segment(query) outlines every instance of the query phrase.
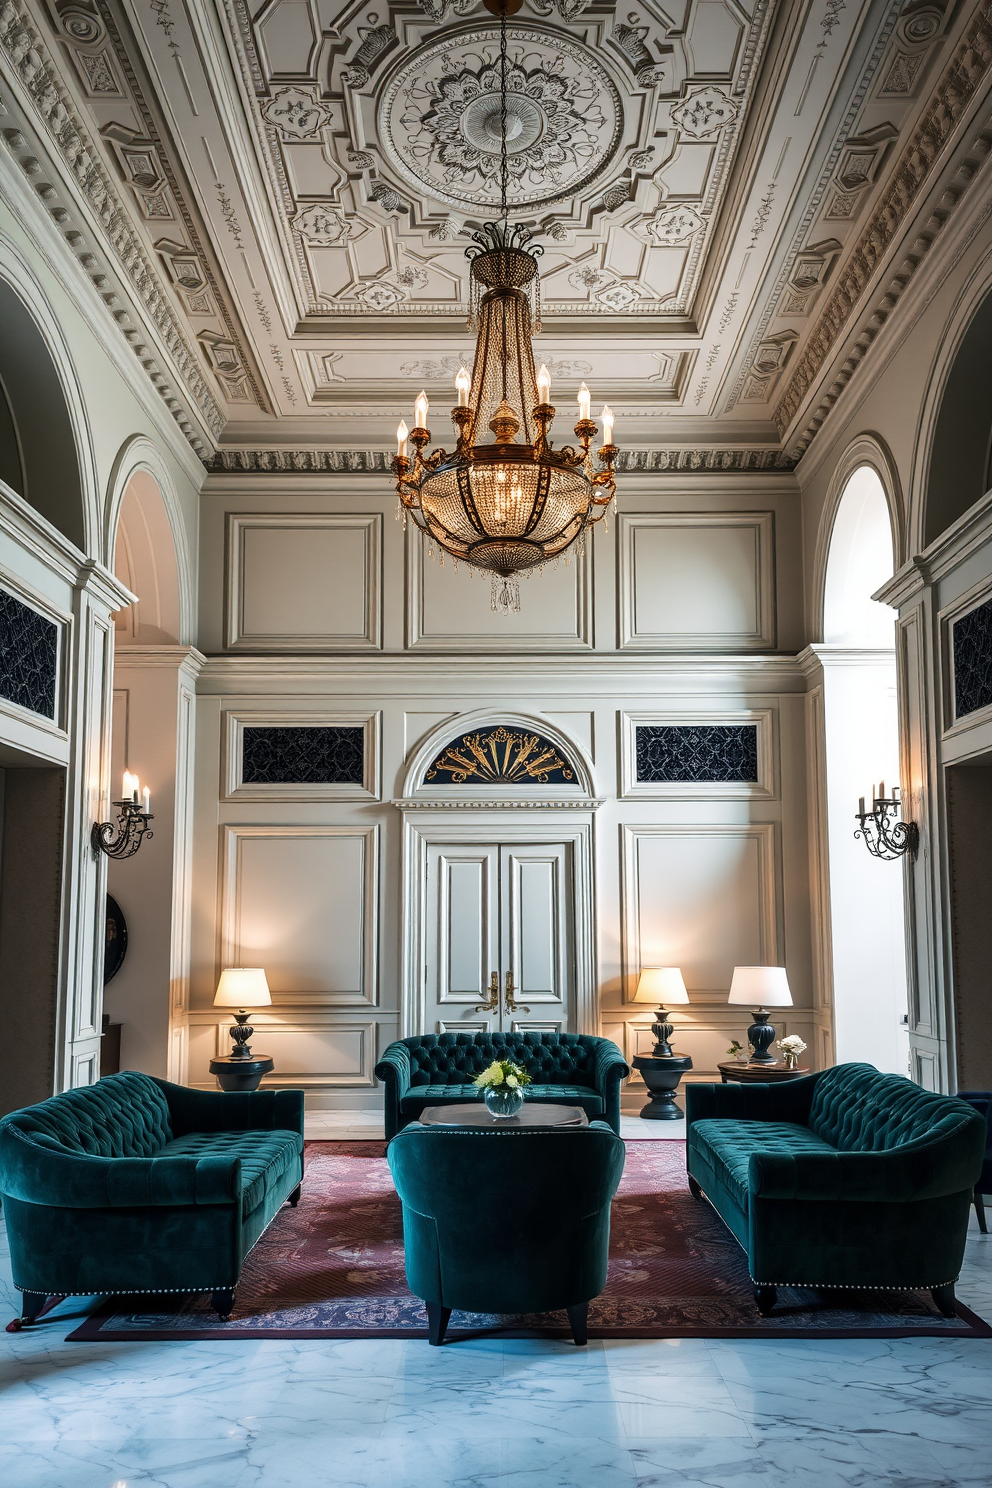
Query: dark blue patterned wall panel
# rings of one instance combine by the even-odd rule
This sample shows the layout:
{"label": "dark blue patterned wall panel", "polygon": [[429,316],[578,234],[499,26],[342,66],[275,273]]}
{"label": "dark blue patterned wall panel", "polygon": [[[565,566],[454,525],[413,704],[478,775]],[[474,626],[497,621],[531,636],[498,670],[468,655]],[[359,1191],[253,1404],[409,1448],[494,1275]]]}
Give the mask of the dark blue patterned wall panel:
{"label": "dark blue patterned wall panel", "polygon": [[955,621],[953,625],[953,650],[955,701],[955,717],[961,717],[992,704],[992,598]]}
{"label": "dark blue patterned wall panel", "polygon": [[54,721],[56,714],[58,651],[58,626],[0,588],[0,696]]}
{"label": "dark blue patterned wall panel", "polygon": [[364,729],[360,726],[329,726],[325,727],[245,727],[243,733],[242,782],[246,784],[364,784]]}
{"label": "dark blue patterned wall panel", "polygon": [[636,779],[638,783],[723,783],[734,782],[757,783],[757,724],[738,725],[637,725],[636,730]]}

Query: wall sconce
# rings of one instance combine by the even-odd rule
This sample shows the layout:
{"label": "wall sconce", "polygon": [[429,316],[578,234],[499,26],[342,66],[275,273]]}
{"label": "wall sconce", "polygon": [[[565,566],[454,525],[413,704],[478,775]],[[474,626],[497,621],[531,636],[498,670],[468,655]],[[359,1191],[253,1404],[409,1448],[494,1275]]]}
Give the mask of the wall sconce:
{"label": "wall sconce", "polygon": [[154,819],[150,811],[150,791],[147,786],[141,792],[139,778],[130,772],[124,771],[122,799],[111,803],[118,811],[117,822],[94,823],[91,836],[94,851],[119,860],[128,858],[136,853],[144,837],[153,837],[147,823]]}
{"label": "wall sconce", "polygon": [[898,785],[892,787],[892,795],[886,798],[884,781],[876,789],[873,785],[873,800],[871,810],[866,810],[864,797],[859,798],[859,809],[855,816],[861,825],[853,836],[862,837],[872,855],[883,860],[893,860],[908,853],[915,857],[919,844],[919,830],[916,823],[900,820],[901,806],[900,789]]}

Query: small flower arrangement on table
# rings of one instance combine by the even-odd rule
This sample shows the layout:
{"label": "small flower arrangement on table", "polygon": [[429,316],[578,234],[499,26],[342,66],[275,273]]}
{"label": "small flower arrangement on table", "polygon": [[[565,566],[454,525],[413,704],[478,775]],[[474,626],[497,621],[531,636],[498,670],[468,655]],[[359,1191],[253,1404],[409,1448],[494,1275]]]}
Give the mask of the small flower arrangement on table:
{"label": "small flower arrangement on table", "polygon": [[474,1079],[474,1085],[482,1090],[487,1108],[495,1118],[504,1118],[516,1115],[523,1103],[525,1086],[531,1082],[531,1077],[524,1068],[508,1059],[494,1061]]}
{"label": "small flower arrangement on table", "polygon": [[734,1039],[726,1052],[730,1058],[740,1063],[746,1063],[749,1057],[746,1051],[738,1040]]}
{"label": "small flower arrangement on table", "polygon": [[800,1055],[807,1049],[806,1043],[797,1035],[791,1035],[777,1041],[778,1045],[785,1058],[786,1067],[792,1069],[797,1067]]}

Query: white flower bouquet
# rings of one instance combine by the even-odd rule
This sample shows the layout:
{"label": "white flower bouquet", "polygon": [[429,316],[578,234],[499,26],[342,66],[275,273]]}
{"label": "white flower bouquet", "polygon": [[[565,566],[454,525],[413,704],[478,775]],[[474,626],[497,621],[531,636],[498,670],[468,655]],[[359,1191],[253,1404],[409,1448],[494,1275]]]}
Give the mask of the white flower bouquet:
{"label": "white flower bouquet", "polygon": [[785,1061],[788,1068],[793,1068],[797,1066],[799,1057],[807,1048],[806,1043],[797,1035],[791,1035],[777,1041],[780,1049],[785,1057]]}
{"label": "white flower bouquet", "polygon": [[520,1066],[509,1060],[496,1060],[474,1079],[474,1085],[482,1090],[504,1086],[512,1090],[521,1089],[531,1082],[531,1076]]}

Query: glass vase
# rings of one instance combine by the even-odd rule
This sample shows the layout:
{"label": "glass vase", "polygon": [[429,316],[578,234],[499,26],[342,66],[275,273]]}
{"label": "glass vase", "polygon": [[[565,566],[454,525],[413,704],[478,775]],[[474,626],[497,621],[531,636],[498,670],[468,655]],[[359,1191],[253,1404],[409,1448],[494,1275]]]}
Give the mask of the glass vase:
{"label": "glass vase", "polygon": [[518,1088],[513,1088],[505,1085],[485,1087],[484,1098],[486,1106],[492,1116],[497,1119],[505,1119],[514,1116],[521,1109],[524,1099],[523,1092]]}
{"label": "glass vase", "polygon": [[798,1055],[796,1054],[785,1051],[784,1055],[785,1065],[786,1069],[795,1069],[798,1065]]}

